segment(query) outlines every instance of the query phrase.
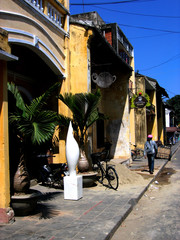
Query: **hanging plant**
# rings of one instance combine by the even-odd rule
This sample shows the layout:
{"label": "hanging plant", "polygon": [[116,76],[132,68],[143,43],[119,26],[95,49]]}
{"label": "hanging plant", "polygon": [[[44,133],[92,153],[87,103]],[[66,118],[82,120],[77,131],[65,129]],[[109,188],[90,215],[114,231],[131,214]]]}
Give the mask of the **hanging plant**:
{"label": "hanging plant", "polygon": [[[140,90],[136,93],[138,94],[134,94],[131,99],[131,108],[136,108],[140,107],[138,108],[143,108],[144,106],[148,107],[151,106],[150,98],[148,94],[146,92],[144,95],[143,91]],[[139,104],[141,100],[142,104],[139,105],[141,106],[137,106],[137,99],[139,102]]]}

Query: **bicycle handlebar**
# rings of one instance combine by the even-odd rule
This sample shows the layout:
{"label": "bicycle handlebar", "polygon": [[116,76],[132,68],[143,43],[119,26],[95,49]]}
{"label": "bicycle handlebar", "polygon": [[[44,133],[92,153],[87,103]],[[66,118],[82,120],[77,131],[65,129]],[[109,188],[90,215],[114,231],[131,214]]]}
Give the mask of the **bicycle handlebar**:
{"label": "bicycle handlebar", "polygon": [[56,157],[56,156],[44,154],[39,154],[41,155],[38,155],[35,157],[42,158],[55,157]]}

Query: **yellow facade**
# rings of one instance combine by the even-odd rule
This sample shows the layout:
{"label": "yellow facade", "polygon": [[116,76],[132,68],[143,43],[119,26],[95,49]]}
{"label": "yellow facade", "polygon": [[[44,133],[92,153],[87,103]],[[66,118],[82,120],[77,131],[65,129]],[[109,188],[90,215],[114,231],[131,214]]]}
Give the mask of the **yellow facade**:
{"label": "yellow facade", "polygon": [[[130,148],[134,147],[132,146],[136,144],[135,131],[135,120],[134,122],[135,116],[135,110],[133,109],[129,106],[130,122]],[[135,76],[135,71],[134,58],[132,58],[131,61],[131,66],[133,70],[132,75],[130,78],[130,82],[132,83],[132,89],[129,89],[129,95],[131,90],[132,91],[131,94],[135,92],[136,87]],[[130,102],[129,104],[131,104]]]}
{"label": "yellow facade", "polygon": [[[57,79],[65,79],[68,72],[67,66],[69,65],[69,60],[66,56],[67,52],[69,36],[69,0],[62,1],[50,0],[42,0],[42,8],[40,8],[39,4],[33,4],[32,1],[27,2],[8,0],[0,0],[1,10],[0,20],[2,29],[0,33],[0,48],[4,51],[2,55],[0,51],[0,106],[0,161],[0,182],[1,186],[0,191],[0,222],[8,222],[9,219],[7,215],[8,213],[7,209],[10,205],[10,172],[9,160],[8,111],[7,86],[7,82],[9,78],[16,79],[19,77],[18,81],[23,84],[19,86],[26,88],[27,84],[29,86],[34,84],[34,78],[19,72],[13,72],[13,78],[7,67],[6,61],[15,60],[10,53],[14,46],[31,51],[44,61],[56,78]],[[57,11],[51,11],[51,13],[57,12],[51,20],[47,11],[48,7]],[[38,89],[34,88],[32,94]],[[22,50],[17,54],[21,54],[24,51]],[[39,71],[43,71],[45,69],[39,69]],[[53,79],[49,79],[51,82]],[[30,91],[28,94],[31,95]],[[33,68],[33,63],[31,67]],[[51,83],[46,83],[47,85]]]}
{"label": "yellow facade", "polygon": [[154,121],[151,121],[152,125],[152,130],[149,130],[148,134],[152,134],[153,136],[153,140],[156,141],[158,140],[158,129],[157,114],[157,102],[156,95],[156,91],[153,91],[151,94],[150,98],[152,102],[152,103],[155,107],[155,114]]}
{"label": "yellow facade", "polygon": [[[70,27],[70,39],[67,43],[67,49],[66,53],[67,59],[67,74],[66,78],[63,83],[61,90],[61,94],[68,93],[85,93],[90,91],[91,89],[89,77],[90,59],[89,49],[88,42],[90,37],[93,33],[92,30],[86,30],[84,27],[71,24]],[[60,139],[59,146],[59,153],[54,160],[54,162],[66,162],[65,150],[66,132],[60,132],[59,135]],[[59,101],[59,112],[67,116],[71,117],[71,113],[69,109],[63,103]]]}
{"label": "yellow facade", "polygon": [[[88,26],[82,25],[77,22],[70,25],[70,71],[69,75],[70,81],[70,92],[74,93],[81,92],[94,92],[99,86],[91,86],[91,76],[94,72],[99,74],[101,72],[110,72],[112,76],[116,76],[116,81],[108,88],[100,88],[101,94],[101,100],[98,107],[100,112],[109,117],[110,118],[104,121],[104,137],[106,141],[110,141],[112,143],[111,152],[111,156],[115,159],[121,159],[126,160],[130,158],[130,127],[129,108],[128,87],[128,83],[131,72],[131,68],[134,68],[134,59],[132,56],[128,72],[120,71],[118,65],[114,64],[115,60],[113,62],[112,59],[112,55],[114,56],[109,50],[106,44],[103,49],[101,46],[101,50],[96,49],[95,45],[102,45],[105,41],[101,38],[100,38],[94,29]],[[98,130],[95,123],[93,124],[92,129],[89,130],[88,138],[90,146],[88,146],[91,153],[94,152],[99,151],[97,144],[97,135]],[[108,50],[109,58],[107,64],[101,64],[104,62],[103,55],[107,48]],[[96,64],[96,58],[100,59],[100,64]],[[134,74],[130,77],[135,83],[135,78]],[[112,60],[111,67],[109,69],[107,66]],[[90,59],[90,55],[94,58],[94,60]],[[91,47],[91,55],[90,52],[90,45]],[[94,55],[92,56],[92,51]]]}
{"label": "yellow facade", "polygon": [[161,97],[161,93],[158,93],[157,88],[160,88],[156,80],[152,79],[148,79],[148,77],[141,75],[137,75],[136,80],[136,84],[137,90],[142,90],[144,94],[145,93],[148,93],[150,100],[151,105],[149,108],[145,107],[141,109],[135,109],[135,116],[134,120],[136,128],[135,135],[136,136],[135,141],[138,148],[143,148],[148,134],[152,134],[153,136],[153,140],[155,141],[160,140],[164,145],[164,123],[163,119],[164,115],[163,109],[163,105]]}
{"label": "yellow facade", "polygon": [[7,32],[2,29],[0,29],[0,46],[1,50],[0,55],[0,223],[8,223],[14,215],[14,213],[10,208],[10,182],[9,159],[9,146],[8,125],[8,109],[7,86],[7,61],[13,60],[14,58],[15,57],[10,54],[10,48],[8,44],[8,36]]}
{"label": "yellow facade", "polygon": [[10,189],[9,168],[9,158],[8,131],[8,111],[7,90],[7,73],[6,62],[4,61],[0,61],[0,70],[1,68],[0,75],[0,181],[1,185],[0,196],[0,208],[5,208],[9,207],[10,201]]}

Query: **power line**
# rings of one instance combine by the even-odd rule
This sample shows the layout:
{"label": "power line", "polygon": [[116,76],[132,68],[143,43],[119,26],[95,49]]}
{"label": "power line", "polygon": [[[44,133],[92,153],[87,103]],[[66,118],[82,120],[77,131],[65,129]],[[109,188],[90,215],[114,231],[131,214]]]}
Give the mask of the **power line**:
{"label": "power line", "polygon": [[134,37],[130,37],[127,39],[133,39],[146,38],[156,37],[172,34],[170,33],[163,33],[163,34],[150,35],[144,36]]}
{"label": "power line", "polygon": [[178,54],[163,62],[159,64],[149,68],[141,70],[138,70],[142,72],[143,71],[152,70],[150,69],[156,68],[169,62],[175,60],[180,57],[180,53]]}
{"label": "power line", "polygon": [[178,95],[178,94],[170,91],[166,89],[165,88],[166,91],[174,95]]}
{"label": "power line", "polygon": [[156,15],[150,14],[136,13],[129,12],[116,10],[112,9],[109,9],[101,7],[96,6],[96,8],[97,8],[109,11],[117,12],[125,14],[134,15],[142,16],[149,17],[164,18],[173,18],[171,19],[176,18],[174,19],[179,18],[180,18],[180,16],[170,16]]}
{"label": "power line", "polygon": [[138,2],[142,2],[151,1],[155,1],[153,0],[125,0],[123,1],[109,2],[103,2],[89,3],[83,3],[85,4],[79,3],[70,3],[71,6],[80,6],[84,5],[88,6],[99,5],[105,5],[114,4],[112,5],[117,4],[125,3]]}
{"label": "power line", "polygon": [[[118,23],[118,25],[127,27],[136,28],[147,30],[157,31],[171,33],[180,33],[180,31],[165,30],[162,29],[150,28],[138,26],[130,25]],[[105,23],[109,23],[111,22],[107,22]]]}

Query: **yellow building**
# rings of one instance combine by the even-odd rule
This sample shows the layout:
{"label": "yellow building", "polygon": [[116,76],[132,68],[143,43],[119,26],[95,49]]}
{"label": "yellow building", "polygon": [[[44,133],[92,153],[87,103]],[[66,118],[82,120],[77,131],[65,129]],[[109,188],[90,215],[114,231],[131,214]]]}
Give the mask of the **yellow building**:
{"label": "yellow building", "polygon": [[[0,127],[1,131],[0,140],[0,167],[0,181],[1,185],[0,194],[0,221],[5,222],[9,221],[9,217],[10,215],[7,210],[10,205],[9,153],[10,148],[10,153],[15,159],[15,154],[13,155],[13,149],[15,149],[15,144],[10,138],[10,145],[8,139],[8,112],[7,89],[7,81],[13,81],[19,88],[24,98],[28,101],[44,92],[53,82],[60,81],[64,81],[62,91],[68,89],[68,82],[65,80],[68,74],[68,52],[69,30],[69,0],[58,1],[56,0],[19,0],[15,1],[11,0],[0,0],[0,16],[1,28],[0,49],[1,47],[0,58],[1,72],[0,76],[1,106]],[[52,108],[56,110],[59,109],[57,105],[53,104]],[[11,169],[15,161],[16,160],[12,158]],[[16,61],[8,61],[10,60],[18,60]]]}
{"label": "yellow building", "polygon": [[165,135],[165,110],[164,105],[162,99],[164,97],[168,97],[168,95],[165,90],[164,88],[160,87],[157,81],[156,80],[146,76],[136,73],[136,92],[141,91],[144,93],[147,93],[150,98],[150,106],[148,107],[140,108],[136,108],[134,109],[135,113],[135,120],[134,118],[136,132],[135,130],[135,144],[136,144],[138,148],[143,148],[148,134],[152,134],[153,136],[153,140],[157,141],[160,140],[164,145]]}
{"label": "yellow building", "polygon": [[10,183],[9,160],[9,143],[8,138],[9,140],[8,133],[8,109],[7,86],[7,62],[10,61],[14,61],[18,60],[18,58],[10,53],[10,48],[8,42],[8,33],[4,30],[0,28],[0,83],[0,182],[1,186],[0,191],[0,223],[8,223],[11,218],[13,218],[14,214],[10,207]]}
{"label": "yellow building", "polygon": [[105,24],[102,18],[95,12],[91,12],[89,13],[79,14],[71,16],[70,21],[70,66],[71,90],[73,93],[80,92],[93,92],[98,88],[100,89],[102,98],[99,107],[99,111],[110,118],[106,120],[97,122],[89,132],[88,136],[90,153],[98,151],[103,147],[104,141],[109,141],[112,143],[111,152],[111,158],[123,160],[130,159],[130,123],[129,110],[128,85],[130,78],[134,83],[135,77],[133,73],[134,63],[133,48],[117,24]]}

